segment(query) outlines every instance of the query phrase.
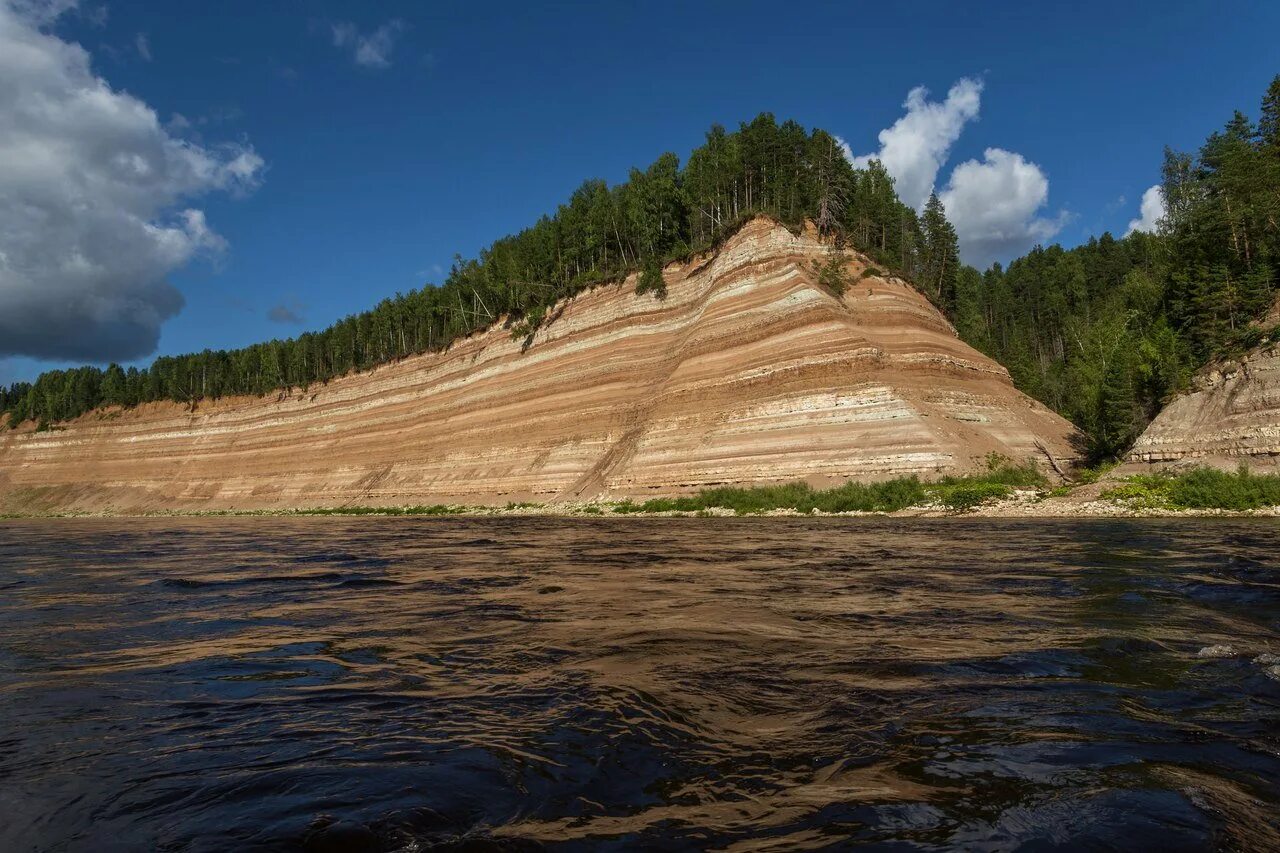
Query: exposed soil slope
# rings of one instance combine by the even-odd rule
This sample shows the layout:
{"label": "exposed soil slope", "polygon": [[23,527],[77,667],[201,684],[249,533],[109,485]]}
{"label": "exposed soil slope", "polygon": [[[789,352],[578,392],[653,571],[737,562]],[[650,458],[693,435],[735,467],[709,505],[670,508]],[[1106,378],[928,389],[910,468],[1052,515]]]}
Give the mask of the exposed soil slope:
{"label": "exposed soil slope", "polygon": [[[1072,428],[1064,419],[1014,389],[1004,369],[959,340],[945,319],[914,288],[895,278],[863,277],[840,300],[819,286],[810,264],[828,251],[812,234],[797,236],[761,218],[747,225],[715,254],[665,271],[669,292],[664,301],[633,294],[634,281],[594,289],[560,306],[526,351],[501,326],[458,343],[442,354],[424,355],[285,396],[204,403],[194,412],[175,404],[151,404],[123,412],[96,412],[52,432],[0,432],[0,511],[212,509],[499,501],[529,497],[564,500],[677,493],[713,484],[876,477],[961,471],[979,467],[986,454],[1070,458]],[[866,267],[865,259],[849,254],[849,268],[855,279]]]}
{"label": "exposed soil slope", "polygon": [[1151,463],[1190,461],[1207,464],[1237,464],[1242,461],[1254,467],[1272,467],[1280,456],[1280,347],[1268,346],[1256,350],[1239,360],[1216,365],[1197,376],[1192,391],[1166,406],[1138,439],[1128,457],[1128,461]]}

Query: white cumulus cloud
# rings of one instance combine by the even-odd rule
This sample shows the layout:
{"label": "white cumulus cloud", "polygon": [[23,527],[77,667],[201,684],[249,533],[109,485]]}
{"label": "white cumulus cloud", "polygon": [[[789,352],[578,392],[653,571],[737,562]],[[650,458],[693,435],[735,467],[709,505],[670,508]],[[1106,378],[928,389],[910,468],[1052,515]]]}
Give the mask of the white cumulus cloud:
{"label": "white cumulus cloud", "polygon": [[[1064,212],[1047,219],[1039,213],[1048,201],[1049,182],[1041,168],[1021,155],[998,147],[989,147],[981,160],[969,160],[956,166],[939,194],[958,236],[963,261],[982,267],[994,260],[1004,260],[1056,235],[1068,219]],[[925,87],[911,89],[904,104],[907,113],[879,133],[880,149],[877,153],[853,156],[844,140],[837,137],[852,165],[864,169],[872,159],[879,159],[895,181],[898,197],[917,212],[923,208],[954,145],[967,125],[979,116],[983,86],[981,79],[961,78],[951,87],[944,102],[930,101]]]}
{"label": "white cumulus cloud", "polygon": [[1068,220],[1065,211],[1050,219],[1038,215],[1048,201],[1049,181],[1041,168],[1017,153],[998,148],[987,148],[982,161],[968,160],[955,167],[946,186],[939,195],[949,219],[956,227],[962,260],[981,268],[996,260],[1022,254],[1036,244],[1054,237]]}
{"label": "white cumulus cloud", "polygon": [[331,25],[332,38],[334,46],[349,51],[356,65],[373,68],[386,68],[390,66],[396,39],[403,29],[403,23],[396,19],[384,23],[371,33],[361,33],[354,24],[347,22],[336,23]]}
{"label": "white cumulus cloud", "polygon": [[184,299],[165,277],[201,253],[221,251],[225,244],[190,200],[211,191],[246,192],[258,186],[264,166],[262,158],[245,142],[208,147],[173,136],[146,103],[111,86],[92,72],[87,51],[47,31],[60,15],[75,5],[64,0],[0,0],[0,354],[97,361],[134,359],[155,351],[162,323],[181,309]]}
{"label": "white cumulus cloud", "polygon": [[1152,233],[1158,230],[1160,222],[1165,217],[1166,209],[1162,190],[1160,185],[1154,185],[1146,190],[1141,198],[1139,218],[1134,219],[1129,222],[1125,237],[1137,231]]}
{"label": "white cumulus cloud", "polygon": [[946,160],[949,151],[967,123],[978,116],[983,85],[982,80],[963,78],[952,85],[944,102],[928,101],[928,89],[921,86],[910,91],[903,105],[907,112],[892,125],[879,133],[880,150],[876,153],[854,156],[845,145],[846,154],[856,168],[865,168],[872,159],[879,159],[895,181],[898,196],[906,204],[917,210],[921,209],[933,188],[938,171]]}

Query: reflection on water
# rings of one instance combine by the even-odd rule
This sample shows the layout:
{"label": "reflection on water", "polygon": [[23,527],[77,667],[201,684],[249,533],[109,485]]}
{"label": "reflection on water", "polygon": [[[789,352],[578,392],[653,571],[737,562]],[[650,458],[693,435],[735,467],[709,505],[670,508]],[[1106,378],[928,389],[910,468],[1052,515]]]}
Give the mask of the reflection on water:
{"label": "reflection on water", "polygon": [[[755,519],[302,519],[0,522],[0,849],[233,849],[822,849],[858,842],[898,849],[1280,848],[1280,680],[1257,655],[1280,652],[1280,528],[1268,521],[1071,521]],[[1229,643],[1237,657],[1199,658],[1198,649]]]}

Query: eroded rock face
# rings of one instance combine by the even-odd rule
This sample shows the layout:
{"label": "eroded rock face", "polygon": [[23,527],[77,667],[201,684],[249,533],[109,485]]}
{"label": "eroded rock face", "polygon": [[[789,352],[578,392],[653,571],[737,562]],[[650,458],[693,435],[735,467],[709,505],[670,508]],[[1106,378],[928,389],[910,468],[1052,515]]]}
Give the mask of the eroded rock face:
{"label": "eroded rock face", "polygon": [[1128,457],[1128,461],[1154,463],[1185,460],[1222,461],[1240,461],[1270,464],[1280,455],[1280,348],[1268,347],[1253,352],[1241,360],[1218,365],[1197,376],[1192,391],[1166,406],[1138,439]]}
{"label": "eroded rock face", "polygon": [[[944,318],[914,289],[897,279],[864,276],[840,299],[818,286],[810,264],[828,251],[811,235],[796,236],[774,223],[759,219],[745,227],[714,256],[666,269],[667,299],[634,295],[634,281],[595,289],[566,302],[526,351],[500,327],[457,343],[446,353],[420,356],[282,397],[222,400],[191,411],[177,404],[150,404],[127,412],[91,413],[57,432],[0,432],[0,510],[81,510],[212,509],[568,499],[674,494],[714,484],[756,484],[806,478],[816,483],[915,474],[926,476],[977,468],[991,451],[1017,459],[1073,456],[1069,423],[1013,388],[1005,369],[961,342]],[[866,268],[866,259],[848,256],[854,278]]]}

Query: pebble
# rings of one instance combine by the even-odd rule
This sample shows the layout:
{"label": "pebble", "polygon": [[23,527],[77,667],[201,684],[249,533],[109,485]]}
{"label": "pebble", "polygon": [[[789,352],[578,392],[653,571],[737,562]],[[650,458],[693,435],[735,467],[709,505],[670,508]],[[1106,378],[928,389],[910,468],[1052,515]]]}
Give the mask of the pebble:
{"label": "pebble", "polygon": [[1268,653],[1263,653],[1253,659],[1253,663],[1264,666],[1268,666],[1280,664],[1280,655]]}
{"label": "pebble", "polygon": [[1270,678],[1280,681],[1280,665],[1273,665],[1266,669],[1265,672]]}
{"label": "pebble", "polygon": [[1237,653],[1233,647],[1229,645],[1213,645],[1202,648],[1197,654],[1197,657],[1202,658],[1218,659],[1235,657]]}

